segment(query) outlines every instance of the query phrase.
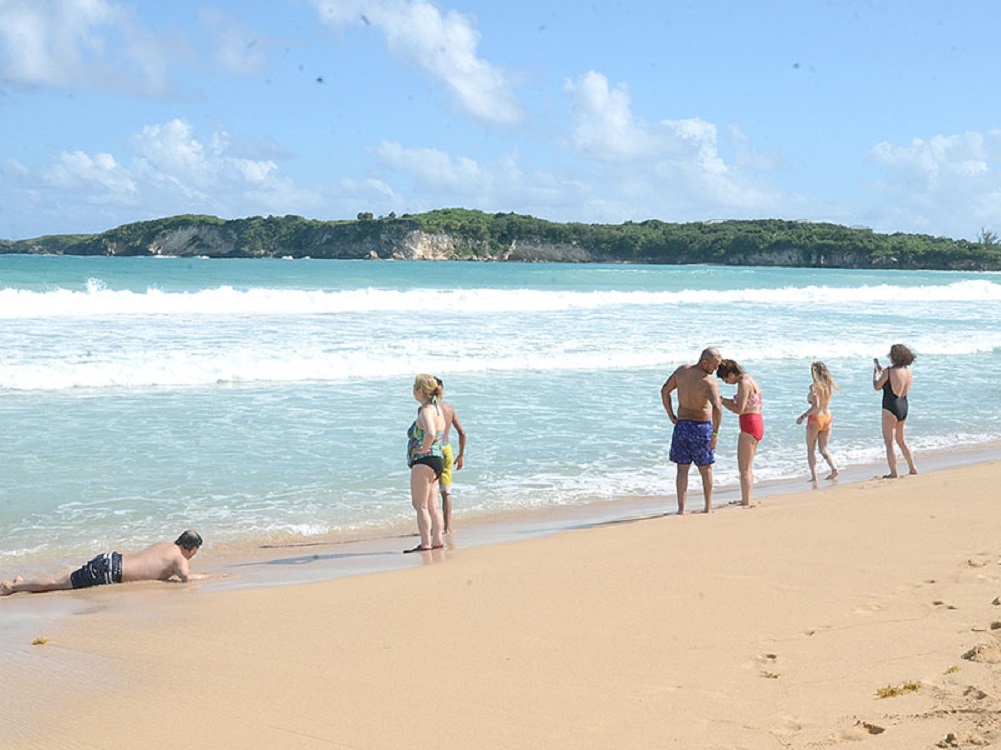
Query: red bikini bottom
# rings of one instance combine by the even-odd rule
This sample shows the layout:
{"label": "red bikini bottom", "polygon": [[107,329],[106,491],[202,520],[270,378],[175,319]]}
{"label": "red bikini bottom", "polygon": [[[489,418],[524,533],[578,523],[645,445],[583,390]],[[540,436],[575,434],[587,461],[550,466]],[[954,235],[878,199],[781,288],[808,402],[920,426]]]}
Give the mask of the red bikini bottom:
{"label": "red bikini bottom", "polygon": [[763,438],[764,431],[763,426],[763,421],[761,413],[739,414],[739,422],[741,431],[749,434],[759,441]]}

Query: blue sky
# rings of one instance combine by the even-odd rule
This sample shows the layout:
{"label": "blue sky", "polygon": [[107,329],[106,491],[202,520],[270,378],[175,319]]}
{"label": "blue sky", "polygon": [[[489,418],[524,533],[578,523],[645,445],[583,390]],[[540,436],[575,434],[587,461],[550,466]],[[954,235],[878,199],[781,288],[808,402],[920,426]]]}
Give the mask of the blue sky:
{"label": "blue sky", "polygon": [[111,0],[0,0],[0,238],[17,239],[55,233],[97,232],[134,221],[185,213],[236,217],[295,214],[318,219],[352,219],[360,212],[404,214],[457,206],[493,212],[519,212],[557,221],[612,223],[652,218],[678,222],[735,218],[801,219],[973,239],[984,229],[1001,233],[1001,4],[995,0],[693,1],[483,0],[234,0],[118,2]]}

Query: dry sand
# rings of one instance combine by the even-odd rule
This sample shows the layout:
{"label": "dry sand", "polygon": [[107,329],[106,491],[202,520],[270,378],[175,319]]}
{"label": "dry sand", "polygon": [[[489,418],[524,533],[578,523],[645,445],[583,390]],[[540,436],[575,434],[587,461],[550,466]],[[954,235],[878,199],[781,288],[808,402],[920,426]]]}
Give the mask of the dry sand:
{"label": "dry sand", "polygon": [[[631,519],[530,540],[425,556],[426,566],[302,585],[224,591],[146,584],[43,595],[87,603],[56,626],[45,645],[23,644],[1,667],[0,747],[128,750],[161,747],[177,739],[182,748],[348,748],[363,750],[406,748],[796,748],[857,747],[890,748],[978,747],[1001,738],[1001,537],[998,533],[1001,461],[892,480],[877,480],[773,498],[750,510],[728,508],[711,515]],[[21,595],[0,600],[0,620],[23,604]]]}

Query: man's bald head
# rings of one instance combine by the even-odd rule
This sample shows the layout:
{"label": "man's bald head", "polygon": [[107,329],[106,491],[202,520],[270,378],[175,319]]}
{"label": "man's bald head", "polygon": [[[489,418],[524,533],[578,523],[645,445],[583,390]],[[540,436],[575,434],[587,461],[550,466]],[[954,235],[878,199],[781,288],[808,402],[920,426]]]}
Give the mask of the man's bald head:
{"label": "man's bald head", "polygon": [[717,349],[713,347],[708,347],[701,352],[699,365],[703,371],[711,374],[715,371],[723,359]]}

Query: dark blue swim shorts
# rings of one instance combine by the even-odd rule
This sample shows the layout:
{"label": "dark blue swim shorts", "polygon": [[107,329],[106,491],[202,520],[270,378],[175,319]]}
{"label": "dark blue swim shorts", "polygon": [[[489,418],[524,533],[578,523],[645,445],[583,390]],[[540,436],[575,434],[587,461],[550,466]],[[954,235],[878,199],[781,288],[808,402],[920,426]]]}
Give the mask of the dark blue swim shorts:
{"label": "dark blue swim shorts", "polygon": [[116,552],[109,552],[97,556],[71,574],[71,584],[73,589],[85,588],[94,586],[122,582],[122,555]]}
{"label": "dark blue swim shorts", "polygon": [[713,464],[715,460],[714,452],[710,447],[712,432],[712,422],[700,422],[688,420],[679,420],[674,427],[670,451],[670,461],[679,464],[689,464],[694,463],[699,466]]}

